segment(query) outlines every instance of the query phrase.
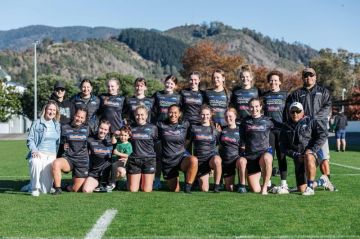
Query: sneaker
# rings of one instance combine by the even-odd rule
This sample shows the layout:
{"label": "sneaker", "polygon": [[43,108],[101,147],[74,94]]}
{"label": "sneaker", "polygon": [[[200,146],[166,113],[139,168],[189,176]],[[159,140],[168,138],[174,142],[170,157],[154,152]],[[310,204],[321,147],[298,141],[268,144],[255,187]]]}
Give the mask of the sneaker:
{"label": "sneaker", "polygon": [[115,184],[109,184],[111,185],[107,185],[106,188],[107,192],[112,192],[115,188],[116,187]]}
{"label": "sneaker", "polygon": [[239,187],[237,191],[237,192],[242,194],[247,193],[247,191],[245,187]]}
{"label": "sneaker", "polygon": [[93,191],[94,192],[100,192],[100,187],[96,187]]}
{"label": "sneaker", "polygon": [[329,178],[325,175],[323,175],[319,178],[324,181],[323,185],[325,189],[329,190],[330,191],[335,191],[335,189],[334,185],[330,182]]}
{"label": "sneaker", "polygon": [[153,183],[153,190],[160,190],[162,187],[160,179],[155,179]]}
{"label": "sneaker", "polygon": [[40,191],[38,189],[34,189],[33,191],[32,189],[31,195],[36,197],[40,196]]}
{"label": "sneaker", "polygon": [[58,195],[62,194],[62,189],[60,188],[55,188],[55,191],[51,194],[54,195]]}
{"label": "sneaker", "polygon": [[53,194],[55,192],[55,188],[53,186],[50,190],[50,194]]}
{"label": "sneaker", "polygon": [[220,193],[221,186],[219,184],[215,184],[214,187],[213,192],[216,193]]}
{"label": "sneaker", "polygon": [[184,190],[185,193],[190,194],[192,193],[191,190],[192,185],[190,184],[186,184]]}
{"label": "sneaker", "polygon": [[280,194],[289,194],[289,189],[287,185],[281,185],[283,186],[279,186],[277,192],[275,193]]}
{"label": "sneaker", "polygon": [[302,194],[302,195],[306,196],[310,196],[315,194],[314,189],[313,189],[309,187],[308,186]]}

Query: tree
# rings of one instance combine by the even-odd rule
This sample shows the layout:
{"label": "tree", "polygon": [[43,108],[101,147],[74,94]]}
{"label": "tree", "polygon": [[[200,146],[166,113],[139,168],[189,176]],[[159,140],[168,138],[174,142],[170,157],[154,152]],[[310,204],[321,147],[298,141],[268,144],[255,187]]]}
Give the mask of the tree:
{"label": "tree", "polygon": [[11,117],[13,115],[22,113],[21,112],[21,100],[20,102],[21,95],[20,93],[16,91],[15,87],[6,85],[4,81],[0,80],[0,122],[4,122],[8,121]]}
{"label": "tree", "polygon": [[[74,81],[57,76],[53,75],[43,75],[38,78],[37,85],[37,90],[38,114],[46,103],[51,95],[53,91],[53,87],[56,81],[61,81],[65,84],[66,88],[66,97],[68,98],[78,92],[78,89],[74,85]],[[34,116],[34,82],[30,81],[21,99],[21,103],[23,112],[28,118],[32,119]]]}
{"label": "tree", "polygon": [[194,71],[198,71],[202,73],[202,84],[205,84],[205,88],[210,85],[212,73],[217,69],[223,69],[226,73],[226,81],[229,88],[238,81],[237,70],[240,65],[244,63],[244,58],[239,55],[233,55],[229,54],[226,50],[226,45],[220,44],[216,44],[210,41],[202,41],[197,44],[193,46],[186,49],[183,57],[182,58],[183,69],[180,74],[186,79],[190,73]]}

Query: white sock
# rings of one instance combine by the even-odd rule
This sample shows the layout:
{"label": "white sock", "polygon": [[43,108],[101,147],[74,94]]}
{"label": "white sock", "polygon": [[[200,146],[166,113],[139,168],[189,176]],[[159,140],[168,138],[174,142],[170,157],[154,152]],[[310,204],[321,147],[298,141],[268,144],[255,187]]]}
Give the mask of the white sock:
{"label": "white sock", "polygon": [[285,180],[281,180],[281,186],[287,186],[287,181]]}
{"label": "white sock", "polygon": [[271,187],[271,181],[270,179],[267,186],[270,187]]}

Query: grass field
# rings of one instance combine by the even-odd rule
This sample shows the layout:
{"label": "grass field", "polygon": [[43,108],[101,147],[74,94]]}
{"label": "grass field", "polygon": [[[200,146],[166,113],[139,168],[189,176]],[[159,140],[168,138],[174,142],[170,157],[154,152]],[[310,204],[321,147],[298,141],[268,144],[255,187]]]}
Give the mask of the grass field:
{"label": "grass field", "polygon": [[[331,152],[332,162],[340,165],[332,165],[332,180],[340,191],[332,192],[317,190],[315,196],[305,197],[295,193],[287,195],[273,195],[263,196],[251,193],[244,195],[233,193],[223,192],[219,194],[196,192],[190,195],[161,191],[150,193],[141,193],[117,192],[97,194],[65,193],[59,196],[45,195],[38,197],[32,197],[25,193],[19,192],[20,187],[26,184],[28,179],[25,141],[0,141],[0,237],[51,238],[57,237],[78,238],[84,238],[102,214],[108,209],[117,209],[117,214],[105,233],[104,238],[259,238],[271,238],[276,237],[289,238],[360,238],[360,147],[351,146],[346,153]],[[288,181],[290,185],[294,185],[293,163],[288,159],[289,171]],[[272,180],[277,184],[280,178],[276,177]]]}

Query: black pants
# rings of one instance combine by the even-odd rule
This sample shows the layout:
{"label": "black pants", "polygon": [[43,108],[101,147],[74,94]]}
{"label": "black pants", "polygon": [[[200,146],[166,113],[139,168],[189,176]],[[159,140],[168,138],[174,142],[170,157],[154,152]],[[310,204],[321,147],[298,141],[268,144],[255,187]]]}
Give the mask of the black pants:
{"label": "black pants", "polygon": [[269,137],[271,148],[272,146],[272,151],[273,159],[275,156],[275,152],[278,161],[278,165],[280,173],[281,180],[286,180],[287,176],[287,166],[286,155],[280,151],[280,130],[278,129],[272,129],[270,133],[270,139]]}

